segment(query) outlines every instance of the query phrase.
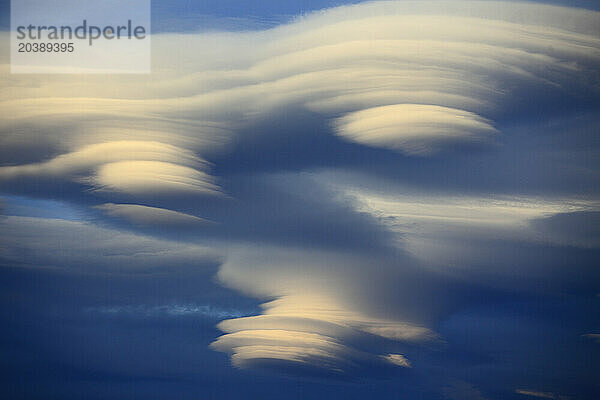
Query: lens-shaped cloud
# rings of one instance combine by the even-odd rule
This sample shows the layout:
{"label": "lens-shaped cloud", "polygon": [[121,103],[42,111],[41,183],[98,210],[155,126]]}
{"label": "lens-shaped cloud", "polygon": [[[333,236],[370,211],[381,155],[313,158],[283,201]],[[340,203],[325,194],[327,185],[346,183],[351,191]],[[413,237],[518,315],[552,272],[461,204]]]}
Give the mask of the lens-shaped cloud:
{"label": "lens-shaped cloud", "polygon": [[187,167],[175,164],[157,161],[119,161],[121,162],[110,163],[100,166],[93,180],[94,184],[101,190],[116,191],[141,195],[155,192],[162,193],[198,193],[213,194],[218,192],[217,187],[211,182],[211,178],[206,173]]}
{"label": "lens-shaped cloud", "polygon": [[428,105],[400,104],[367,109],[351,113],[337,120],[336,128],[338,135],[363,144],[381,147],[387,147],[417,154],[430,151],[437,145],[442,145],[446,142],[475,141],[485,142],[490,140],[489,136],[497,131],[487,121],[470,112],[444,107]]}

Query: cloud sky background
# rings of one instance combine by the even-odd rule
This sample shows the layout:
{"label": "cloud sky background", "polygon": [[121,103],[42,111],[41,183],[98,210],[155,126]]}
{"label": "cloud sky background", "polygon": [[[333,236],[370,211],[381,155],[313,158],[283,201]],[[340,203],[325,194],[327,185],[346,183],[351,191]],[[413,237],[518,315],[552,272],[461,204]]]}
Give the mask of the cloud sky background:
{"label": "cloud sky background", "polygon": [[600,13],[588,9],[515,2],[367,2],[327,9],[333,4],[311,3],[314,14],[268,2],[251,15],[228,2],[207,12],[198,5],[188,14],[205,17],[184,19],[185,6],[155,3],[152,75],[10,75],[8,40],[1,40],[0,135],[0,227],[2,350],[4,355],[2,389],[11,398],[177,398],[360,398],[497,399],[552,398],[595,399],[598,395],[599,269],[600,224],[598,114],[600,103]]}

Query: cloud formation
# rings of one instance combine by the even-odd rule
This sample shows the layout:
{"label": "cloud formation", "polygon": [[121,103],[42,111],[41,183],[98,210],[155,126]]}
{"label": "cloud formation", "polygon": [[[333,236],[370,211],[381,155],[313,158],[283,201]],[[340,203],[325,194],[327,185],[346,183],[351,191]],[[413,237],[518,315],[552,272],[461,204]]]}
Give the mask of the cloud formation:
{"label": "cloud formation", "polygon": [[457,109],[437,106],[417,104],[397,104],[399,105],[382,106],[363,110],[351,113],[337,120],[336,127],[338,135],[363,144],[400,150],[413,154],[418,154],[430,152],[437,146],[442,146],[444,142],[477,141],[489,141],[489,136],[497,131],[488,122],[472,113]]}
{"label": "cloud formation", "polygon": [[52,177],[67,178],[88,184],[97,190],[122,192],[139,195],[151,193],[191,193],[218,194],[218,189],[212,182],[212,178],[200,169],[206,166],[206,163],[199,159],[190,151],[167,144],[156,142],[126,141],[115,141],[85,146],[79,150],[58,156],[48,161],[17,166],[0,167],[0,178],[10,180],[28,177]]}
{"label": "cloud formation", "polygon": [[[357,169],[366,169],[383,157],[424,156],[423,164],[459,148],[500,146],[511,121],[535,121],[539,115],[526,106],[532,104],[546,116],[560,110],[565,112],[600,96],[600,64],[599,13],[542,5],[487,2],[378,2],[327,10],[266,31],[194,34],[163,34],[153,37],[155,61],[153,76],[118,77],[44,76],[29,78],[8,74],[8,60],[3,60],[3,78],[8,84],[0,92],[1,185],[4,191],[27,196],[59,198],[128,222],[135,226],[188,226],[209,244],[164,240],[81,222],[11,216],[5,219],[2,256],[10,262],[31,265],[88,265],[89,257],[97,257],[94,267],[112,265],[145,268],[171,262],[192,263],[200,259],[224,259],[217,276],[222,284],[264,302],[261,315],[228,319],[218,324],[223,333],[211,347],[230,354],[234,365],[351,376],[380,368],[419,369],[419,350],[442,342],[437,329],[441,315],[466,302],[499,275],[507,278],[496,285],[514,290],[510,267],[523,269],[526,278],[537,263],[516,263],[512,256],[539,254],[541,249],[571,246],[577,249],[597,249],[598,241],[585,233],[564,235],[581,215],[598,212],[598,203],[587,199],[538,196],[459,195],[411,193],[409,187],[386,195],[361,188],[359,179],[345,185],[318,171],[308,181],[295,171],[256,177],[256,165],[243,166],[236,172],[243,177],[217,176],[227,170],[213,159],[238,164],[235,151],[261,159],[278,152],[283,159],[321,157],[319,166],[336,164],[334,149],[343,148],[359,152]],[[331,142],[324,155],[318,153],[319,142],[302,152],[292,146],[305,137]],[[312,235],[318,226],[330,242],[305,244],[297,238]],[[298,116],[311,115],[319,129],[298,123]],[[73,245],[67,252],[54,254],[61,245],[60,236]],[[198,216],[219,223],[225,219],[232,225],[219,229]],[[261,179],[275,182],[272,187],[255,185]],[[248,198],[224,198],[237,190]],[[501,252],[509,273],[498,267]],[[336,239],[347,246],[342,250],[331,245]],[[534,250],[512,251],[524,243]],[[275,147],[273,137],[290,147]],[[277,180],[293,180],[288,187]],[[356,219],[336,221],[351,214]]]}
{"label": "cloud formation", "polygon": [[[226,333],[211,346],[215,349],[232,353],[232,359],[237,366],[251,366],[257,362],[262,367],[277,367],[279,360],[311,366],[323,371],[351,375],[370,366],[391,364],[405,367],[411,364],[402,356],[372,353],[375,349],[360,349],[360,337],[373,335],[381,339],[409,343],[429,343],[437,341],[437,335],[429,329],[420,325],[420,321],[378,316],[380,301],[394,289],[380,286],[381,293],[378,297],[372,290],[380,279],[397,274],[384,258],[371,260],[354,256],[312,252],[308,255],[299,250],[280,248],[263,248],[259,251],[247,248],[241,248],[231,252],[220,269],[218,275],[222,282],[231,287],[260,298],[277,298],[262,305],[263,315],[226,320],[219,324],[219,328]],[[369,278],[372,273],[368,268],[378,268],[377,276]],[[369,287],[356,287],[361,281]],[[359,299],[368,303],[353,304]],[[401,286],[395,286],[395,290],[402,290]]]}

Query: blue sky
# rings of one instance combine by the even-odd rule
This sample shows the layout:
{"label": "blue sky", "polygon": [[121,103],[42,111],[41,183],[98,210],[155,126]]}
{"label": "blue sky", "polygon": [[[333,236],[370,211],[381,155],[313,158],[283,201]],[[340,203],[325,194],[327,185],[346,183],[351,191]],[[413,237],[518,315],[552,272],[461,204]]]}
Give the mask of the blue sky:
{"label": "blue sky", "polygon": [[[253,29],[270,27],[289,20],[300,15],[337,6],[361,3],[357,0],[345,1],[316,0],[288,1],[240,1],[236,0],[214,1],[194,1],[190,0],[160,1],[151,1],[154,31],[162,31],[175,32],[185,30],[212,30],[219,29],[219,23],[230,29]],[[10,1],[2,0],[0,6],[3,12],[0,24],[4,29],[8,29],[10,22]],[[600,7],[596,1],[590,0],[577,0],[566,3],[570,6],[598,10]],[[539,3],[560,5],[565,3],[559,0],[539,2]]]}
{"label": "blue sky", "polygon": [[[269,399],[595,399],[599,397],[600,307],[600,196],[598,111],[600,107],[600,16],[596,2],[570,2],[558,7],[535,3],[455,2],[163,2],[153,2],[152,73],[148,75],[10,75],[7,35],[0,50],[3,86],[0,90],[0,303],[1,394],[10,399],[229,399],[246,398]],[[4,26],[9,7],[3,2]]]}

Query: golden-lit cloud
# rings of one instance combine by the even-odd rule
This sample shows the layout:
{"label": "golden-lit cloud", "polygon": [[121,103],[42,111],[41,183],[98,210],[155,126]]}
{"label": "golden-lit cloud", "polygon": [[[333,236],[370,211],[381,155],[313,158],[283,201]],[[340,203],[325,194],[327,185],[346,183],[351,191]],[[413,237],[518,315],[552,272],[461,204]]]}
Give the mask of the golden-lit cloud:
{"label": "golden-lit cloud", "polygon": [[379,147],[387,147],[415,154],[429,153],[438,143],[463,141],[468,142],[486,142],[496,130],[485,120],[475,114],[461,110],[438,106],[411,104],[398,104],[372,108],[351,113],[337,120],[336,127],[337,133],[343,137],[364,144]]}
{"label": "golden-lit cloud", "polygon": [[149,193],[167,193],[171,194],[186,193],[192,194],[197,193],[211,194],[218,193],[217,187],[212,183],[209,174],[185,166],[159,161],[134,161],[129,160],[105,164],[99,167],[96,175],[93,179],[94,184],[100,190],[116,191],[141,195]]}
{"label": "golden-lit cloud", "polygon": [[[230,319],[222,322],[217,326],[225,333],[212,344],[213,349],[231,353],[234,364],[243,367],[257,365],[270,366],[265,360],[271,360],[274,365],[279,361],[311,365],[315,368],[337,373],[349,373],[369,365],[410,367],[410,362],[404,356],[393,354],[379,354],[375,349],[362,349],[352,344],[357,338],[363,336],[377,337],[381,341],[417,344],[435,343],[438,339],[437,335],[414,318],[407,320],[399,315],[393,317],[381,315],[380,305],[390,289],[381,287],[379,295],[374,294],[371,286],[358,288],[359,282],[368,286],[372,277],[372,268],[377,268],[379,277],[395,274],[393,265],[386,265],[383,259],[372,259],[332,253],[318,252],[305,253],[296,249],[276,248],[262,248],[260,252],[250,248],[239,248],[231,252],[219,271],[218,277],[226,285],[260,298],[277,297],[262,305],[262,315]],[[364,304],[357,304],[357,298],[362,298],[365,289],[370,297]],[[403,286],[397,286],[394,290],[403,291]]]}
{"label": "golden-lit cloud", "polygon": [[167,144],[157,142],[120,141],[89,145],[73,152],[58,156],[48,161],[17,166],[0,167],[0,179],[13,179],[21,177],[61,177],[90,184],[97,190],[122,192],[134,194],[161,193],[191,193],[214,194],[220,192],[211,177],[200,169],[206,168],[206,163],[195,156],[193,152]]}

